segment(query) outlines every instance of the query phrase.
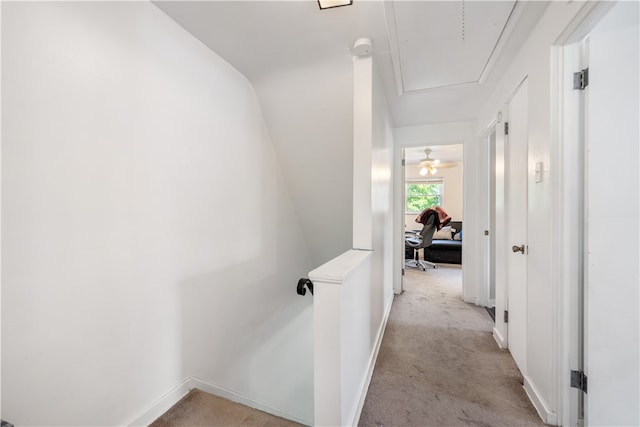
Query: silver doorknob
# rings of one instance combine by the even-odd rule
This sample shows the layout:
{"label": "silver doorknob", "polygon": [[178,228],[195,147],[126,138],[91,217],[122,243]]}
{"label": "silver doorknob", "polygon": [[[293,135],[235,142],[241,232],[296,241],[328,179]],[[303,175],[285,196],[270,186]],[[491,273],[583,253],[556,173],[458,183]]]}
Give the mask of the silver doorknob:
{"label": "silver doorknob", "polygon": [[513,245],[515,246],[512,246],[512,250],[514,253],[519,252],[520,252],[523,254],[525,254],[525,246],[524,244],[520,246]]}

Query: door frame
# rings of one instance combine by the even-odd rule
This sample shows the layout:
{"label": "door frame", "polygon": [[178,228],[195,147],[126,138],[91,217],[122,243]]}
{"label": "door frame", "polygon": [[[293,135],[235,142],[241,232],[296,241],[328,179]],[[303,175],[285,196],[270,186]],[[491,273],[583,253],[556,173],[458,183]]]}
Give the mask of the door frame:
{"label": "door frame", "polygon": [[[508,348],[508,325],[504,320],[504,312],[507,306],[508,292],[506,278],[506,250],[507,246],[505,221],[506,217],[506,200],[505,189],[507,165],[504,124],[507,120],[507,109],[505,104],[502,109],[495,114],[482,129],[478,137],[478,144],[488,144],[491,134],[495,133],[494,167],[500,172],[495,174],[495,196],[493,200],[493,206],[487,206],[488,209],[493,209],[495,217],[495,227],[488,227],[489,232],[495,246],[495,299],[494,303],[495,311],[495,321],[492,333],[495,340],[500,348]],[[489,272],[490,267],[488,258],[483,263],[488,272],[482,276],[487,280],[481,286],[480,292],[485,293],[488,302],[490,293]],[[485,188],[482,193],[481,202],[487,205],[491,204],[490,188]],[[481,162],[481,173],[488,176],[491,172],[490,168],[491,160]]]}
{"label": "door frame", "polygon": [[[393,229],[396,234],[393,238],[393,288],[394,294],[399,295],[404,291],[403,279],[404,253],[404,202],[405,169],[402,164],[404,157],[404,149],[409,148],[443,145],[453,145],[460,144],[463,148],[463,189],[463,217],[465,213],[468,200],[466,172],[467,168],[467,138],[460,136],[462,127],[450,131],[450,139],[445,136],[426,137],[418,141],[394,144],[393,191],[393,205],[392,209],[394,213]],[[465,275],[463,270],[462,285],[463,294],[472,285],[469,279],[465,280]],[[438,133],[443,132],[446,136],[449,125],[437,125]],[[463,254],[466,249],[463,239]]]}
{"label": "door frame", "polygon": [[[502,114],[497,112],[482,129],[479,134],[477,142],[480,167],[478,173],[478,179],[480,183],[480,187],[478,193],[477,212],[481,212],[480,219],[480,229],[489,233],[483,235],[478,248],[480,256],[478,258],[478,276],[481,277],[477,291],[477,304],[486,307],[490,306],[491,251],[491,247],[492,237],[495,231],[491,225],[492,220],[491,217],[492,205],[491,190],[491,155],[490,138],[492,134],[496,133],[496,142],[498,138],[498,125],[501,121]],[[496,307],[496,317],[498,312]]]}

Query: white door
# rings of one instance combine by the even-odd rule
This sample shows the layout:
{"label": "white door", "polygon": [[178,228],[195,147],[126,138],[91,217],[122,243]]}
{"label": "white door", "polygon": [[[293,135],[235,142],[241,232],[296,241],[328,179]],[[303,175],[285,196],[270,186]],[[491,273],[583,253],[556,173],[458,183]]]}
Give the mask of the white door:
{"label": "white door", "polygon": [[586,239],[585,314],[585,371],[587,378],[585,425],[640,425],[640,362],[639,271],[640,247],[639,171],[639,106],[640,52],[638,18],[640,10],[637,2],[619,2],[594,29],[588,37],[589,80],[587,91]]}
{"label": "white door", "polygon": [[511,353],[522,374],[526,376],[527,354],[527,224],[528,219],[527,210],[527,188],[528,110],[528,85],[526,79],[508,103],[508,133],[506,137],[508,177],[506,184],[507,188],[507,268],[508,346]]}

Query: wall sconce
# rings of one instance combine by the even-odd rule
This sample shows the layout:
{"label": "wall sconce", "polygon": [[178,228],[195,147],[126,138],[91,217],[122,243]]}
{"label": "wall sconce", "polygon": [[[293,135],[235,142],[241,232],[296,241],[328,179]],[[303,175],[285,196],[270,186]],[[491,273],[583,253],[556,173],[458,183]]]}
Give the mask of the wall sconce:
{"label": "wall sconce", "polygon": [[318,0],[318,2],[320,10],[344,6],[348,6],[353,4],[353,0]]}

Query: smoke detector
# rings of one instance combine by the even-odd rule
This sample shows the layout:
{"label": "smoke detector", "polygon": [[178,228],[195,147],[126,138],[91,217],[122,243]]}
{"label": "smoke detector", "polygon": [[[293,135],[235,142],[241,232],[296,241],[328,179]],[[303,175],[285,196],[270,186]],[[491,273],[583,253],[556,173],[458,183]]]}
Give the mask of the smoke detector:
{"label": "smoke detector", "polygon": [[367,55],[372,52],[372,41],[368,38],[358,38],[354,43],[353,47],[351,51],[354,56],[362,57]]}

